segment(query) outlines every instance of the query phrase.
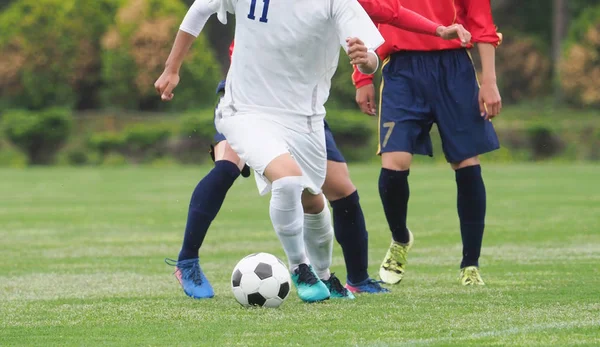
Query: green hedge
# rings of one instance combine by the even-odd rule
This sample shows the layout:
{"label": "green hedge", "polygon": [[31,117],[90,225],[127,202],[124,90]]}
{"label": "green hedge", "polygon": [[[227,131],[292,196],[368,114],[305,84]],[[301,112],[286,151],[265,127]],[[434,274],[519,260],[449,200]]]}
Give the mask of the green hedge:
{"label": "green hedge", "polygon": [[[5,113],[2,120],[4,140],[0,139],[0,166],[20,166],[24,164],[25,153],[32,158],[31,163],[52,163],[75,165],[116,165],[137,164],[170,165],[174,163],[199,164],[209,161],[208,150],[214,134],[213,109],[191,110],[177,117],[171,115],[136,117],[126,120],[122,119],[117,126],[98,115],[86,120],[91,126],[79,123],[70,141],[59,154],[56,160],[52,160],[63,142],[57,141],[66,137],[70,128],[67,113],[15,111]],[[484,161],[506,162],[548,160],[600,160],[600,118],[597,112],[584,112],[566,109],[550,109],[533,105],[520,108],[506,108],[500,117],[494,121],[501,143],[502,149],[482,156]],[[349,162],[366,161],[380,161],[375,154],[377,144],[377,120],[355,111],[330,109],[327,118],[339,148]],[[435,155],[434,159],[418,156],[414,160],[420,163],[445,162],[439,137],[434,126],[431,134]],[[39,160],[40,154],[33,153],[28,148],[52,149],[49,156],[45,154],[40,156],[51,160]],[[47,145],[31,146],[34,137]],[[52,121],[48,120],[58,118],[58,125]],[[19,153],[16,148],[24,148]]]}
{"label": "green hedge", "polygon": [[70,111],[64,109],[53,108],[42,111],[13,110],[4,113],[2,121],[5,138],[27,156],[29,165],[43,165],[52,164],[57,153],[67,141],[71,133],[72,121],[72,116]]}

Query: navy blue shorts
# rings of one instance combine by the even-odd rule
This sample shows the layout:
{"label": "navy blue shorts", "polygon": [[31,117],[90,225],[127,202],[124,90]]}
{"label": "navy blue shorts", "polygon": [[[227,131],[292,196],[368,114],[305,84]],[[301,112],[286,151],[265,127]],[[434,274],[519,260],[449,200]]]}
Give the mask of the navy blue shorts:
{"label": "navy blue shorts", "polygon": [[435,122],[441,137],[443,150],[447,161],[452,163],[461,161],[499,148],[498,138],[491,122],[482,118],[479,110],[478,97],[479,87],[471,58],[465,49],[427,52],[399,52],[394,54],[384,63],[379,122],[379,147],[378,154],[389,152],[404,152],[433,156],[433,152],[430,134],[431,127]]}
{"label": "navy blue shorts", "polygon": [[[342,154],[338,149],[332,133],[327,122],[325,120],[325,134],[326,140],[327,160],[336,162],[345,163],[346,161]],[[220,142],[226,140],[224,135],[215,130],[215,134],[213,139],[215,144]],[[225,81],[221,81],[217,88],[217,94],[224,92]]]}

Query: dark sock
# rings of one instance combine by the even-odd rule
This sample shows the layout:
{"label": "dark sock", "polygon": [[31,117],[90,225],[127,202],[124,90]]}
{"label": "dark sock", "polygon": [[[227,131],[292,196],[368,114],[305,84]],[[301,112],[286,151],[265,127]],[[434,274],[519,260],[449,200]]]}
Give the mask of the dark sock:
{"label": "dark sock", "polygon": [[192,195],[189,207],[187,221],[182,248],[179,254],[178,260],[183,260],[197,258],[199,250],[206,235],[210,225],[218,213],[222,205],[228,191],[240,174],[240,170],[236,164],[225,160],[215,162],[215,166],[197,185]]}
{"label": "dark sock", "polygon": [[356,284],[365,281],[368,277],[368,234],[362,209],[360,205],[358,192],[355,191],[347,197],[334,201],[330,201],[333,212],[333,220],[335,236],[342,249],[347,271],[347,281],[353,284]]}
{"label": "dark sock", "polygon": [[485,223],[486,205],[486,192],[481,173],[481,167],[478,165],[461,168],[455,171],[457,187],[457,206],[460,223],[461,235],[463,246],[463,256],[461,264],[461,268],[468,266],[478,266],[478,262],[481,250],[483,236]]}
{"label": "dark sock", "polygon": [[409,233],[406,225],[407,215],[407,210],[410,192],[408,182],[409,170],[403,171],[398,171],[382,168],[379,179],[379,191],[385,215],[390,229],[392,233],[393,240],[400,243],[405,243],[409,242]]}

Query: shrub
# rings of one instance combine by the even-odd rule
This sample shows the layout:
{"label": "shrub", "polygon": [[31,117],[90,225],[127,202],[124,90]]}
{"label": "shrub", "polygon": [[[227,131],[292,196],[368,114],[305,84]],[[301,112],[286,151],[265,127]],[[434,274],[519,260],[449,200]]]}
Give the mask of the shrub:
{"label": "shrub", "polygon": [[186,112],[181,118],[180,130],[179,132],[180,136],[192,139],[201,140],[212,139],[216,131],[214,124],[214,114],[212,110],[195,110]]}
{"label": "shrub", "polygon": [[544,125],[534,125],[526,129],[529,137],[532,154],[534,160],[544,159],[556,156],[564,147],[560,137],[557,136],[551,128]]}
{"label": "shrub", "polygon": [[107,132],[92,135],[88,141],[88,146],[99,153],[105,160],[109,156],[117,154],[126,158],[135,163],[149,162],[157,158],[164,157],[167,153],[167,142],[173,132],[171,127],[159,124],[147,124],[141,123],[129,126],[119,133]]}
{"label": "shrub", "polygon": [[170,153],[179,161],[183,163],[196,164],[206,161],[209,157],[207,153],[216,131],[214,124],[214,115],[212,110],[199,110],[189,111],[181,117],[178,137],[171,142],[170,147]]}
{"label": "shrub", "polygon": [[328,112],[326,119],[331,129],[338,147],[348,161],[358,161],[367,159],[374,156],[376,149],[373,145],[377,131],[377,121],[371,117],[363,114],[359,111],[337,110],[333,109]]}
{"label": "shrub", "polygon": [[126,154],[136,157],[139,155],[147,156],[146,155],[158,156],[162,155],[164,151],[161,151],[160,147],[164,145],[171,134],[171,131],[165,127],[160,125],[154,125],[138,124],[126,128],[124,132],[124,142]]}
{"label": "shrub", "polygon": [[110,153],[119,152],[123,147],[125,140],[122,134],[110,132],[105,132],[92,135],[88,141],[88,145],[91,149],[95,150],[103,156],[105,156]]}
{"label": "shrub", "polygon": [[6,112],[3,118],[5,136],[10,142],[27,155],[29,164],[51,164],[57,152],[67,140],[69,136],[73,120],[70,111],[57,108],[53,108],[42,111],[30,111],[18,110]]}
{"label": "shrub", "polygon": [[53,106],[69,107],[75,105],[86,107],[95,106],[97,89],[100,75],[99,39],[114,16],[116,5],[120,0],[95,0],[91,2],[75,0],[21,0],[15,2],[0,14],[0,54],[4,62],[0,66],[0,93],[4,103],[16,107],[35,109],[41,109]]}
{"label": "shrub", "polygon": [[183,65],[181,72],[182,79],[173,101],[168,104],[161,103],[153,86],[163,69],[179,24],[185,13],[186,9],[179,0],[126,0],[116,15],[116,22],[102,39],[103,53],[102,52],[103,74],[106,84],[103,96],[105,106],[149,110],[169,106],[178,109],[208,105],[213,101],[214,89],[221,76],[220,68],[208,43],[203,34],[197,38],[190,53]]}
{"label": "shrub", "polygon": [[573,23],[570,29],[569,39],[566,44],[565,55],[560,65],[561,83],[564,91],[569,101],[579,106],[600,106],[600,6],[596,6],[585,11]]}

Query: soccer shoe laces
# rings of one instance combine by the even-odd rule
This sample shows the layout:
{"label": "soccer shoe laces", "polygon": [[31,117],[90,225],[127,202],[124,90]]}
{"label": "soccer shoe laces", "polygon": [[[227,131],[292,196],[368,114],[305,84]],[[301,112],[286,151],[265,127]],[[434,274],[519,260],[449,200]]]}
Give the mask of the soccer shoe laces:
{"label": "soccer shoe laces", "polygon": [[300,264],[297,269],[296,272],[298,275],[298,283],[303,283],[311,285],[317,284],[319,280],[314,274],[308,265],[304,264]]}
{"label": "soccer shoe laces", "polygon": [[400,274],[404,273],[402,267],[406,261],[407,247],[397,244],[393,244],[390,249],[390,257],[387,258],[383,266],[387,270],[392,271]]}
{"label": "soccer shoe laces", "polygon": [[179,262],[173,259],[165,258],[165,263],[168,265],[177,267],[175,272],[180,271],[182,279],[191,280],[197,285],[201,285],[202,281],[201,270],[197,259],[192,259],[184,261]]}
{"label": "soccer shoe laces", "polygon": [[467,279],[465,279],[465,283],[469,284],[473,284],[478,283],[482,281],[480,277],[478,269],[476,267],[472,267],[465,270],[465,275],[463,276]]}
{"label": "soccer shoe laces", "polygon": [[342,284],[339,279],[335,276],[335,272],[330,275],[330,279],[328,281],[330,284],[330,290],[340,293],[345,293],[346,289]]}

